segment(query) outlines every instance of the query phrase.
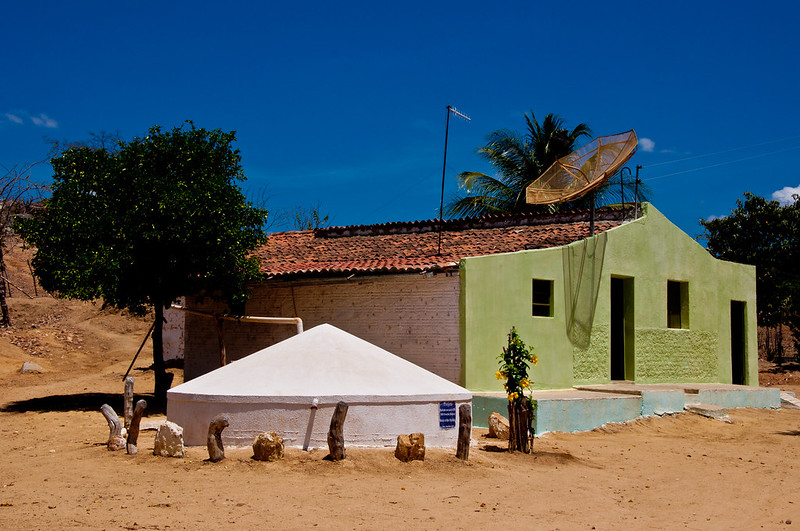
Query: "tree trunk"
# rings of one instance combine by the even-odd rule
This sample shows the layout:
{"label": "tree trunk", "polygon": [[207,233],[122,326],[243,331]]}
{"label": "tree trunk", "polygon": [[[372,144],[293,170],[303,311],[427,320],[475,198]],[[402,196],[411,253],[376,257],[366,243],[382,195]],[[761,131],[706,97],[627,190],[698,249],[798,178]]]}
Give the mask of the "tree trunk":
{"label": "tree trunk", "polygon": [[155,379],[154,392],[154,398],[157,404],[166,405],[167,392],[170,387],[174,375],[166,371],[166,367],[163,355],[163,336],[162,332],[164,320],[164,307],[159,303],[155,303],[155,325],[152,332],[153,346],[153,367]]}
{"label": "tree trunk", "polygon": [[209,460],[212,462],[219,462],[225,458],[224,447],[221,437],[222,431],[229,426],[229,418],[227,415],[221,414],[213,418],[210,423],[207,436],[207,448],[209,455]]}
{"label": "tree trunk", "polygon": [[124,385],[124,402],[123,409],[124,425],[126,428],[130,427],[134,408],[133,403],[134,381],[133,377],[129,376],[125,378]]}
{"label": "tree trunk", "polygon": [[100,409],[108,424],[109,428],[109,436],[107,444],[108,450],[115,451],[126,447],[126,442],[122,435],[122,424],[111,406],[107,404],[103,404]]}
{"label": "tree trunk", "polygon": [[510,430],[509,437],[508,449],[510,452],[519,451],[526,453],[531,453],[531,447],[529,434],[531,430],[532,417],[529,404],[527,400],[516,400],[508,405],[509,421],[509,428]]}
{"label": "tree trunk", "polygon": [[128,431],[126,443],[127,453],[131,455],[134,455],[138,453],[137,445],[141,419],[146,408],[147,404],[145,400],[139,400],[136,404],[132,415]]}
{"label": "tree trunk", "polygon": [[348,409],[348,405],[341,400],[337,405],[333,414],[327,439],[329,447],[329,455],[330,459],[336,461],[345,459],[346,455],[343,434],[343,427]]}
{"label": "tree trunk", "polygon": [[462,460],[468,460],[469,456],[469,450],[471,439],[472,421],[471,406],[468,404],[463,404],[459,406],[459,426],[456,457]]}
{"label": "tree trunk", "polygon": [[2,247],[2,243],[0,243],[0,327],[8,327],[11,325],[9,312],[6,301],[7,293],[7,284],[5,280],[6,274],[6,269]]}

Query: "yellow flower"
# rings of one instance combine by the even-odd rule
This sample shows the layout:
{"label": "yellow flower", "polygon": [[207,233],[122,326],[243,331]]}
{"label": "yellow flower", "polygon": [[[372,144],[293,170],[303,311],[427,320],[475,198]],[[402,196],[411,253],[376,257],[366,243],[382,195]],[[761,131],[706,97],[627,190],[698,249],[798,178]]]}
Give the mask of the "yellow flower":
{"label": "yellow flower", "polygon": [[537,365],[538,361],[538,357],[534,355],[533,355],[531,359],[532,364],[535,366]]}
{"label": "yellow flower", "polygon": [[498,370],[495,374],[496,379],[498,380],[504,377],[504,375],[502,371]]}
{"label": "yellow flower", "polygon": [[511,402],[517,398],[519,396],[518,393],[514,392],[513,392],[508,395],[508,401]]}
{"label": "yellow flower", "polygon": [[524,389],[528,388],[530,386],[530,382],[525,378],[523,378],[520,383],[521,387]]}

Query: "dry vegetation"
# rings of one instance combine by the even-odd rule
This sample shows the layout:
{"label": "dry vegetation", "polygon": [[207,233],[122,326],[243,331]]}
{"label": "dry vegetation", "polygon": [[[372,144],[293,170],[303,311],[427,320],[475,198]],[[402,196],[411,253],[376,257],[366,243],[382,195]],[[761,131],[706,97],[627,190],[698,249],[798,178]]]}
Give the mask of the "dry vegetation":
{"label": "dry vegetation", "polygon": [[[41,297],[29,299],[16,291],[10,301],[14,327],[0,332],[0,526],[4,529],[190,529],[278,527],[288,529],[375,529],[406,525],[421,529],[525,528],[548,529],[686,528],[695,529],[781,528],[800,524],[800,502],[797,498],[800,410],[736,410],[731,413],[732,425],[688,414],[642,420],[579,434],[554,434],[536,440],[533,455],[507,454],[501,445],[477,429],[469,463],[455,459],[453,451],[429,450],[425,462],[399,463],[390,449],[348,449],[348,459],[337,463],[322,460],[326,452],[290,450],[280,463],[253,462],[250,449],[226,449],[227,459],[214,465],[206,460],[206,448],[190,448],[186,459],[157,458],[151,454],[153,431],[142,432],[137,456],[108,452],[104,446],[108,431],[98,407],[106,401],[121,412],[122,377],[150,322],[88,304]],[[763,365],[763,384],[800,391],[797,369]],[[153,384],[146,348],[135,365],[136,391],[148,397]],[[20,365],[30,359],[47,370],[42,374],[19,374]],[[12,255],[18,274],[28,270],[17,249]],[[151,425],[164,417],[151,410],[144,423]],[[32,292],[33,286],[16,277],[22,288]]]}

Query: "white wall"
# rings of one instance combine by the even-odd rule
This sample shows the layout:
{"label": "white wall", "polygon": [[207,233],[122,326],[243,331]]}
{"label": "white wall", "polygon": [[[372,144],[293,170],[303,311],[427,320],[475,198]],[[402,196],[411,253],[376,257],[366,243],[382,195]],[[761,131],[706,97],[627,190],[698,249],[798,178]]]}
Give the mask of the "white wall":
{"label": "white wall", "polygon": [[[455,383],[459,382],[461,370],[459,333],[459,279],[457,274],[440,274],[434,275],[407,274],[364,277],[355,276],[351,279],[320,280],[272,281],[256,288],[247,304],[246,313],[250,315],[287,317],[300,316],[306,329],[324,323],[328,323],[357,336]],[[219,367],[218,343],[213,321],[205,317],[186,315],[186,336],[185,378],[188,380]],[[295,334],[294,326],[225,322],[224,329],[228,360],[234,360],[276,343]]]}
{"label": "white wall", "polygon": [[[163,342],[163,354],[164,360],[184,359],[184,348],[185,342],[184,338],[185,318],[185,313],[177,310],[165,309],[164,316],[166,323],[162,326]],[[182,297],[178,302],[182,305],[185,303]]]}

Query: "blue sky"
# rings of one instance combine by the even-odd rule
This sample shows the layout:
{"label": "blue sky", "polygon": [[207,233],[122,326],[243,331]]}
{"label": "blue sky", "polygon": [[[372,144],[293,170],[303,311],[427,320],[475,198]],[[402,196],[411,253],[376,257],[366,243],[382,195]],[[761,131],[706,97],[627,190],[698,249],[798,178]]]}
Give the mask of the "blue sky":
{"label": "blue sky", "polygon": [[[272,212],[317,206],[337,225],[435,218],[439,205],[446,105],[454,105],[473,121],[451,120],[446,175],[448,197],[457,191],[456,174],[466,170],[492,172],[475,153],[489,132],[500,128],[523,129],[522,112],[557,113],[571,126],[585,121],[598,136],[635,129],[643,143],[629,166],[642,165],[641,177],[652,189],[653,203],[692,237],[702,232],[696,220],[728,213],[745,190],[768,197],[786,187],[800,187],[799,83],[797,22],[800,10],[794,2],[421,2],[136,2],[30,2],[5,5],[0,43],[4,78],[0,86],[0,161],[5,167],[33,162],[47,156],[46,138],[83,140],[92,132],[117,131],[126,139],[144,134],[151,125],[173,127],[190,118],[200,127],[235,130],[248,181],[243,186],[252,197],[265,192]],[[36,174],[46,179],[49,167],[42,165]]]}

